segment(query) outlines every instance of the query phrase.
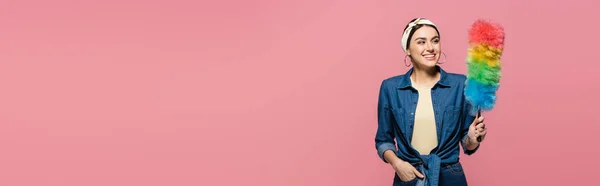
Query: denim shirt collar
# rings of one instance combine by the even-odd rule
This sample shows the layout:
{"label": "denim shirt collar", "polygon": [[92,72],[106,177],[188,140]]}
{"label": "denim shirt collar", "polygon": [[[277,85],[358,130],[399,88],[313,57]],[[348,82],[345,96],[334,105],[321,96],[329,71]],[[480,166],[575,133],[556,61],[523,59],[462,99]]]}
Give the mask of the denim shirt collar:
{"label": "denim shirt collar", "polygon": [[[436,83],[436,87],[438,85],[448,87],[450,87],[450,83],[448,82],[447,77],[448,76],[447,72],[442,69],[441,67],[436,65],[436,69],[440,72],[440,80]],[[398,88],[402,89],[407,88],[412,86],[411,80],[410,77],[411,73],[414,71],[414,67],[413,67],[409,69],[404,76],[404,77],[406,77],[401,80]]]}

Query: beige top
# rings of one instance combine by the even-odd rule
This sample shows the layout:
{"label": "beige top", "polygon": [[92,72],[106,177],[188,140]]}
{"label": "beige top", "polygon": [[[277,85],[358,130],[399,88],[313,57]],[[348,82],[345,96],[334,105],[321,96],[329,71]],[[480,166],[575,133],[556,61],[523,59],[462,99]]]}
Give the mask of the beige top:
{"label": "beige top", "polygon": [[421,154],[425,155],[430,153],[432,149],[437,146],[437,136],[436,123],[434,115],[434,112],[431,95],[431,87],[421,87],[415,86],[413,81],[413,85],[418,91],[418,100],[415,115],[415,120],[411,143],[414,148]]}

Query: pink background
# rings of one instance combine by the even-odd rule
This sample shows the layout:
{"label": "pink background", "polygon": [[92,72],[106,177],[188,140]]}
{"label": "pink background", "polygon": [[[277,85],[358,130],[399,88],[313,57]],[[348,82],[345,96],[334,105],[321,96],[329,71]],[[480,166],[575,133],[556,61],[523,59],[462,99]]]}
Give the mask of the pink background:
{"label": "pink background", "polygon": [[362,1],[337,0],[287,1],[154,1],[116,0],[92,1],[60,0],[56,1],[0,0],[0,186],[128,186],[132,185],[221,186],[245,185],[252,186],[359,186],[392,185],[393,169],[378,159],[374,145],[377,94],[382,79],[405,72],[400,42],[402,30],[409,20],[418,16],[427,17],[439,25],[444,51],[449,59],[443,66],[447,71],[465,73],[466,30],[477,17],[490,19],[505,25],[507,36],[499,100],[494,111],[486,113],[489,136],[477,154],[462,159],[469,182],[473,185],[500,186],[513,185],[569,185],[597,181],[599,125],[597,110],[599,104],[598,49],[600,29],[597,25],[599,0],[572,0],[561,3],[542,1],[446,1],[432,2],[378,0]]}

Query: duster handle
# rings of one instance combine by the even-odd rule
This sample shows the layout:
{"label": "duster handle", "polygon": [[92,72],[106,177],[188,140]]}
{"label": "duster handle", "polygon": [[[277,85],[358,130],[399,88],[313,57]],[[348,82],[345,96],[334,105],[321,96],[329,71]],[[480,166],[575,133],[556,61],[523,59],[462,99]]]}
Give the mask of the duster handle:
{"label": "duster handle", "polygon": [[[476,119],[479,119],[477,118],[481,117],[481,110],[478,110]],[[480,142],[481,142],[481,136],[479,136],[478,138],[477,136],[477,141]]]}

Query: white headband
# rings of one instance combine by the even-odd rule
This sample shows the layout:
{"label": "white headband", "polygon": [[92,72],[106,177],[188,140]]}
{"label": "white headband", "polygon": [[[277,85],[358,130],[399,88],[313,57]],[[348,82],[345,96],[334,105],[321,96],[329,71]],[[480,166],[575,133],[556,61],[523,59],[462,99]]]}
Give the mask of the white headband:
{"label": "white headband", "polygon": [[405,52],[407,51],[408,37],[413,27],[420,24],[436,26],[434,23],[426,19],[422,18],[419,18],[414,21],[410,23],[409,24],[402,37],[402,45],[403,49]]}

